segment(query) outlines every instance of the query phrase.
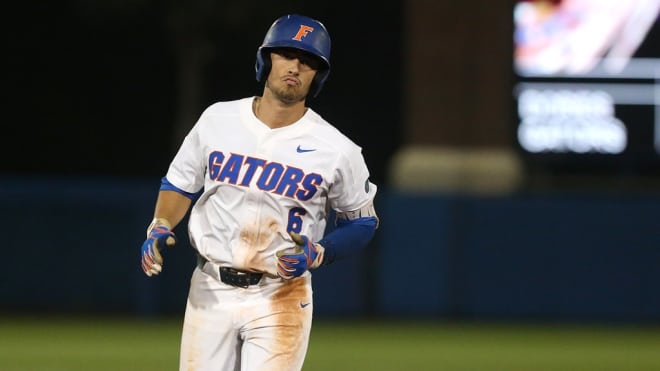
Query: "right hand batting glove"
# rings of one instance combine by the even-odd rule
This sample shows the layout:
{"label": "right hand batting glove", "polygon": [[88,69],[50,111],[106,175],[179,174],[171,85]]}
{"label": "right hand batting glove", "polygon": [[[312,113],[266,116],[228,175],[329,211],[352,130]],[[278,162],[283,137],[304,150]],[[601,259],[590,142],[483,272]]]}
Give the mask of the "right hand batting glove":
{"label": "right hand batting glove", "polygon": [[147,238],[142,245],[141,250],[142,257],[141,262],[142,268],[146,275],[150,276],[159,274],[162,270],[163,259],[159,249],[166,247],[173,247],[176,243],[176,235],[170,230],[170,226],[168,222],[161,220],[155,219],[150,226],[147,233]]}
{"label": "right hand batting glove", "polygon": [[308,237],[293,232],[289,232],[296,245],[293,252],[289,252],[286,250],[276,252],[277,260],[278,275],[285,279],[289,279],[301,276],[306,270],[316,268],[321,265],[323,260],[324,250],[323,246],[311,242]]}

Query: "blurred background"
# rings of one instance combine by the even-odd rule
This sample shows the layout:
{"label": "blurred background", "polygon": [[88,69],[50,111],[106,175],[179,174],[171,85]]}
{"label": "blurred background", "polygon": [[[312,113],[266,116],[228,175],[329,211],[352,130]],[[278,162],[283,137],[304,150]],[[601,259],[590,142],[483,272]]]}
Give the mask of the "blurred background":
{"label": "blurred background", "polygon": [[547,321],[658,324],[660,317],[660,43],[657,1],[385,1],[191,1],[113,0],[49,2],[30,0],[13,3],[3,10],[3,120],[0,153],[0,220],[4,230],[0,266],[0,311],[2,315],[55,313],[116,314],[145,318],[182,315],[195,256],[186,240],[185,222],[176,229],[182,243],[167,254],[164,272],[157,278],[147,278],[140,269],[139,249],[152,214],[159,184],[179,144],[204,108],[214,102],[260,94],[254,71],[255,53],[271,23],[282,14],[300,13],[322,20],[332,36],[331,73],[322,93],[308,104],[361,146],[379,192],[376,205],[382,224],[365,253],[314,272],[316,318],[429,318],[451,320]]}

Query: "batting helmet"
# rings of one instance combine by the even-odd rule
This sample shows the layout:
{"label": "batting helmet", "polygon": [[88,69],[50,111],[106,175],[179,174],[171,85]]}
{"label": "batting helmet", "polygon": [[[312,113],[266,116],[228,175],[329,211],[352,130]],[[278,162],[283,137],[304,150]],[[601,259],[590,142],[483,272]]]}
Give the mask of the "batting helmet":
{"label": "batting helmet", "polygon": [[258,48],[255,67],[256,73],[256,79],[260,82],[266,79],[270,71],[271,63],[269,53],[269,49],[285,47],[298,49],[311,54],[319,58],[322,62],[323,67],[318,70],[310,88],[310,92],[316,97],[321,89],[330,72],[330,61],[329,63],[331,44],[330,37],[324,25],[319,21],[300,15],[292,14],[280,17],[273,23],[267,33],[261,46]]}

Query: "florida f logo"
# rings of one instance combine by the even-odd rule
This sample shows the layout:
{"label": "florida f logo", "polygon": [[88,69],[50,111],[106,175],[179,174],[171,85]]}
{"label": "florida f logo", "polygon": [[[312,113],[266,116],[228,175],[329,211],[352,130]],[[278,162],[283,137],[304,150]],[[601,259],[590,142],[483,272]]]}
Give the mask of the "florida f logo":
{"label": "florida f logo", "polygon": [[314,30],[314,28],[306,25],[300,25],[300,27],[297,33],[292,39],[298,41],[302,41],[302,37],[308,36],[306,35]]}

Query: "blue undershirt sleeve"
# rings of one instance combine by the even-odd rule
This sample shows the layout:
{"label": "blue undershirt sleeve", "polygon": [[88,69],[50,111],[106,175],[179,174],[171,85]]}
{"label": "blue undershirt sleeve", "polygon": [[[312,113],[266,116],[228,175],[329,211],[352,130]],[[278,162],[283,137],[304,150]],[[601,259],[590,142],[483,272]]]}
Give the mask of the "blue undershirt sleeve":
{"label": "blue undershirt sleeve", "polygon": [[365,217],[352,220],[339,219],[336,228],[319,241],[317,242],[325,248],[324,257],[322,265],[330,264],[336,260],[345,258],[358,252],[365,248],[374,236],[378,221],[376,217]]}
{"label": "blue undershirt sleeve", "polygon": [[194,193],[187,192],[182,190],[175,186],[171,183],[169,181],[166,177],[162,177],[161,182],[160,191],[165,190],[174,191],[181,194],[190,199],[194,201],[202,194],[203,190],[203,189],[198,192]]}

